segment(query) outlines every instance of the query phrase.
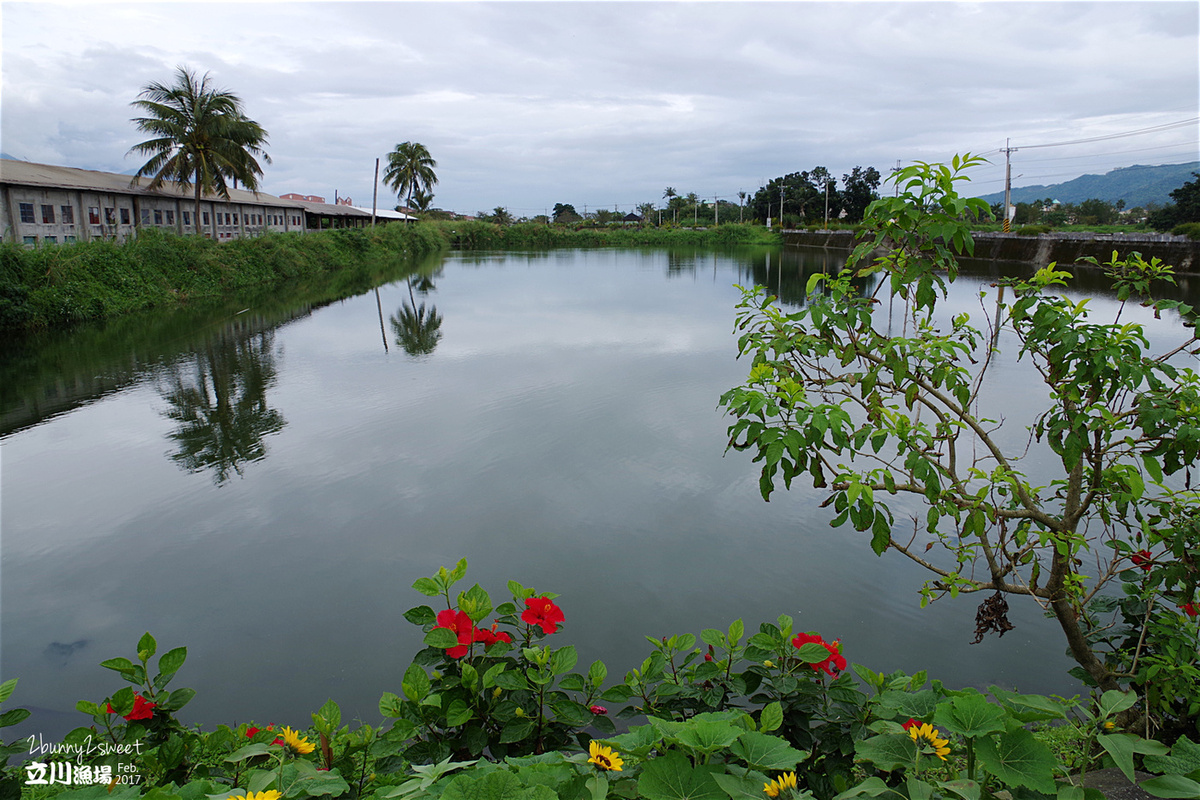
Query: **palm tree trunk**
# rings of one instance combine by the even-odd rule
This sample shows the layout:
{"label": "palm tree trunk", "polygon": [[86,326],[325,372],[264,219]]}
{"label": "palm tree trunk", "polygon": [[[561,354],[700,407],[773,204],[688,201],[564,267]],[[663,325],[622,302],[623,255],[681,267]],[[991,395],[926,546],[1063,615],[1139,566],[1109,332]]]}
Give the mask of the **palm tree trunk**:
{"label": "palm tree trunk", "polygon": [[195,190],[195,203],[194,224],[196,234],[201,235],[201,196],[200,173],[198,169],[196,173]]}

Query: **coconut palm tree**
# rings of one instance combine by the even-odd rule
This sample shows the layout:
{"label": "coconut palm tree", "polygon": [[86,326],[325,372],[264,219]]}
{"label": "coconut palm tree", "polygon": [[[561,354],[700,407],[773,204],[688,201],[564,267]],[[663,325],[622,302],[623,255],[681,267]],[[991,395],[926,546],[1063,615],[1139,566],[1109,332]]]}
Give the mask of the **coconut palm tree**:
{"label": "coconut palm tree", "polygon": [[[672,187],[667,187],[662,196],[667,200],[668,208],[672,208],[673,212],[675,210],[672,202],[678,195],[677,191]],[[674,215],[672,220],[675,221]]]}
{"label": "coconut palm tree", "polygon": [[172,84],[150,83],[131,105],[147,114],[132,120],[140,130],[155,137],[134,146],[129,152],[151,157],[134,176],[133,183],[146,176],[152,176],[148,188],[157,189],[167,180],[174,180],[183,189],[194,188],[196,231],[200,230],[200,204],[202,195],[216,195],[229,200],[227,180],[242,184],[247,190],[256,191],[262,171],[258,158],[270,164],[270,156],[262,149],[267,142],[267,133],[259,124],[245,115],[240,98],[231,92],[214,88],[208,73],[199,79],[192,70],[179,66]]}
{"label": "coconut palm tree", "polygon": [[425,146],[415,142],[408,141],[396,145],[394,150],[387,155],[388,164],[384,177],[385,185],[392,187],[400,197],[407,197],[406,207],[413,208],[413,195],[417,192],[429,192],[438,181],[433,169],[438,165]]}

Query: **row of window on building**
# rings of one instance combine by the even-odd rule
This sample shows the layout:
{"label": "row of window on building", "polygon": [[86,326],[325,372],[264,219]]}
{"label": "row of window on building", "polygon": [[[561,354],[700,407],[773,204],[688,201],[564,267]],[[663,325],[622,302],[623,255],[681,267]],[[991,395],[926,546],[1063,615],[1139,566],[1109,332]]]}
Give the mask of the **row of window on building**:
{"label": "row of window on building", "polygon": [[[175,211],[170,209],[141,209],[141,222],[142,226],[157,225],[175,226]],[[275,226],[284,226],[284,214],[244,214],[244,224],[261,227],[267,224]],[[125,208],[104,207],[104,225],[117,226],[118,213],[121,225],[131,225],[131,209]],[[36,224],[35,207],[33,203],[18,203],[21,223]],[[231,226],[239,225],[239,214],[228,212],[215,212],[216,225]],[[53,204],[41,204],[41,224],[56,224],[56,210]],[[74,206],[62,205],[57,208],[61,224],[74,225]],[[88,224],[101,225],[101,207],[88,207]],[[182,225],[192,226],[192,211],[181,211]],[[201,214],[201,224],[206,227],[211,225],[210,212],[204,210]],[[301,216],[291,215],[290,223],[294,228],[301,225]],[[28,244],[36,243],[37,236],[24,236],[23,241]],[[44,242],[57,243],[57,236],[42,236]],[[74,236],[64,236],[64,242],[71,243],[76,240]],[[230,238],[223,233],[222,238]]]}

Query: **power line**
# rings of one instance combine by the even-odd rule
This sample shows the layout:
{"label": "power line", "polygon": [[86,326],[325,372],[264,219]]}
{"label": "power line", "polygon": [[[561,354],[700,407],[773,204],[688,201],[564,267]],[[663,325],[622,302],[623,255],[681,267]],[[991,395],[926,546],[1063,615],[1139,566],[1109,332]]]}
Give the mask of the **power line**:
{"label": "power line", "polygon": [[1074,145],[1127,137],[1168,130],[1194,124],[1200,122],[1200,117],[1181,121],[1125,132],[1068,141],[1029,145],[1022,145],[1018,150],[1053,147]]}

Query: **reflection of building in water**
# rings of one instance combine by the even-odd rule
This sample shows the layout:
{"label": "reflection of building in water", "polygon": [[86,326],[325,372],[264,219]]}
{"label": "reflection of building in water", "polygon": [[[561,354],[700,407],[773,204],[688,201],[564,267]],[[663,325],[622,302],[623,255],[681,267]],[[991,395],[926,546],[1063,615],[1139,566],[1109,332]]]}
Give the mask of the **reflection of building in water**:
{"label": "reflection of building in water", "polygon": [[215,325],[218,336],[246,338],[312,313],[313,305],[304,304],[285,313],[267,314],[246,313],[215,323],[197,322],[185,338],[168,331],[173,316],[116,320],[97,330],[81,329],[51,336],[54,341],[30,343],[28,357],[23,357],[21,343],[10,344],[11,350],[0,357],[0,437],[9,435],[133,385],[154,368],[184,360],[193,352],[204,347],[204,339],[211,335]]}

